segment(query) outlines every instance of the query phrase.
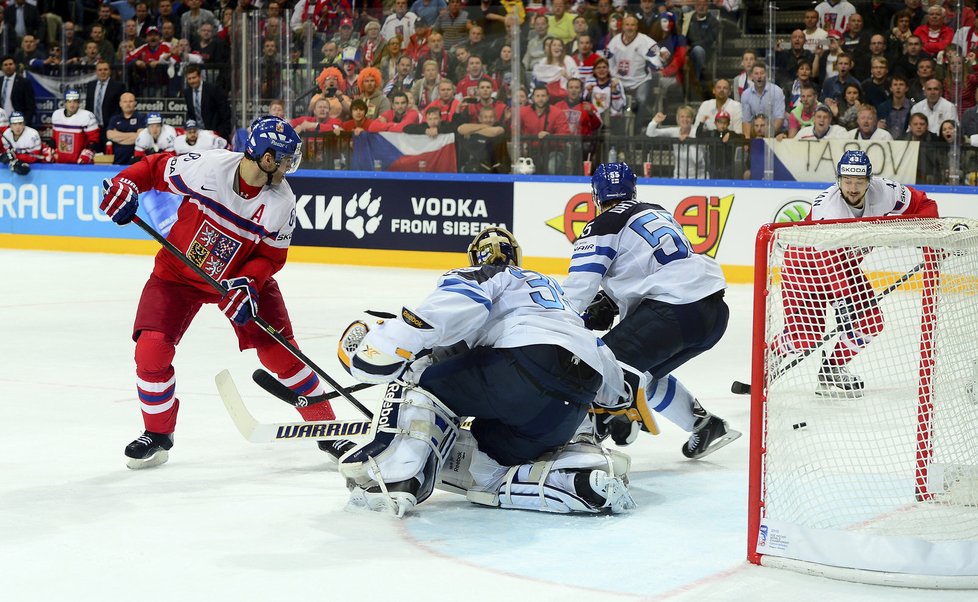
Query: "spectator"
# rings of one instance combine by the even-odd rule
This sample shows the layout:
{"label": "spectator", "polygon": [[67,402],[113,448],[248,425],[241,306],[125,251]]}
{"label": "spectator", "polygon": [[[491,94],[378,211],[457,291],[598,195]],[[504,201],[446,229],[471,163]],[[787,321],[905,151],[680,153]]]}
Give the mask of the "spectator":
{"label": "spectator", "polygon": [[343,123],[339,117],[340,113],[332,111],[329,99],[325,98],[321,98],[315,103],[312,115],[301,116],[290,121],[290,125],[295,129],[296,133],[330,133],[340,129]]}
{"label": "spectator", "polygon": [[419,57],[427,50],[430,36],[433,31],[426,20],[419,18],[415,23],[415,33],[410,37],[409,42],[404,52],[406,56],[410,57],[413,61],[417,62]]}
{"label": "spectator", "polygon": [[[23,0],[14,0],[8,3],[4,9],[3,18],[4,23],[8,24],[7,46],[6,51],[12,53],[15,49],[18,41],[29,35],[36,39],[40,38],[42,27],[40,14],[36,6]],[[30,122],[25,114],[25,120],[30,127]]]}
{"label": "spectator", "polygon": [[[185,133],[176,137],[173,145],[173,149],[176,154],[181,155],[193,152],[201,152],[214,149],[223,149],[227,148],[227,140],[217,136],[213,132],[206,130],[201,131],[195,120],[186,120],[184,127]],[[284,108],[284,103],[279,102],[279,106]],[[284,109],[282,115],[284,116]]]}
{"label": "spectator", "polygon": [[165,60],[169,58],[171,50],[167,44],[161,42],[161,36],[157,26],[148,26],[146,30],[146,43],[138,47],[126,57],[126,64],[133,68],[135,79],[144,96],[156,97],[163,96],[168,77],[166,70],[169,65]]}
{"label": "spectator", "polygon": [[528,72],[532,71],[535,65],[546,58],[545,42],[548,38],[547,32],[548,24],[547,18],[542,15],[535,15],[532,21],[533,26],[532,30],[528,35],[525,50],[522,57],[522,62],[524,67]]}
{"label": "spectator", "polygon": [[97,23],[91,26],[89,34],[90,36],[89,41],[95,43],[98,48],[98,56],[100,60],[112,61],[115,55],[115,45],[107,39],[104,27],[101,24]]}
{"label": "spectator", "polygon": [[411,94],[419,107],[426,107],[438,97],[438,86],[442,79],[438,69],[438,63],[433,60],[426,60],[422,67],[422,76],[414,82],[411,88]]}
{"label": "spectator", "polygon": [[575,62],[580,77],[586,80],[591,75],[594,65],[601,55],[594,51],[593,41],[590,35],[585,33],[578,36],[576,43],[576,52],[571,57]]}
{"label": "spectator", "polygon": [[[84,44],[82,56],[77,59],[74,64],[81,68],[82,71],[86,72],[90,72],[91,69],[94,69],[98,62],[103,60],[99,54],[97,43],[89,41]],[[111,63],[107,58],[105,61]]]}
{"label": "spectator", "polygon": [[532,73],[533,80],[536,85],[542,84],[547,86],[551,99],[563,99],[566,95],[566,88],[568,80],[579,76],[576,62],[570,57],[566,55],[563,42],[557,38],[551,38],[545,46],[545,56],[542,61],[533,66]]}
{"label": "spectator", "polygon": [[21,71],[29,70],[34,72],[43,73],[46,59],[49,57],[38,48],[38,42],[35,36],[29,34],[22,37],[20,46],[13,56]]}
{"label": "spectator", "polygon": [[433,61],[437,64],[438,72],[440,77],[447,77],[454,72],[456,68],[454,56],[444,48],[444,38],[441,33],[433,32],[429,35],[425,48],[422,48],[416,60],[420,69],[423,69],[423,64],[427,61]]}
{"label": "spectator", "polygon": [[722,112],[727,114],[727,125],[737,132],[743,131],[742,107],[740,103],[730,98],[731,86],[729,81],[725,79],[718,79],[713,85],[713,99],[703,101],[699,107],[695,119],[699,129],[710,131],[715,127],[715,116]]}
{"label": "spectator", "polygon": [[377,67],[381,73],[385,82],[396,76],[397,72],[397,62],[403,54],[403,50],[399,38],[395,37],[387,40],[384,48],[381,54]]}
{"label": "spectator", "polygon": [[861,6],[857,9],[864,19],[865,26],[865,30],[873,34],[878,34],[883,35],[885,39],[889,34],[895,10],[891,2],[880,0],[873,0],[869,2],[863,2]]}
{"label": "spectator", "polygon": [[232,130],[230,105],[223,89],[215,84],[203,81],[200,65],[192,64],[187,67],[184,72],[185,86],[183,94],[187,107],[187,118],[195,120],[201,128],[213,130],[220,136],[226,139],[230,136]]}
{"label": "spectator", "polygon": [[484,64],[489,64],[493,54],[493,47],[485,41],[484,31],[482,27],[478,25],[472,25],[468,31],[468,37],[465,44],[469,51],[470,55],[479,56],[482,60]]}
{"label": "spectator", "polygon": [[442,79],[438,86],[438,97],[424,108],[426,111],[432,107],[436,107],[440,110],[442,121],[454,123],[466,121],[464,110],[460,101],[456,98],[454,85],[449,79]]}
{"label": "spectator", "polygon": [[414,75],[415,67],[411,58],[405,55],[401,55],[397,62],[395,72],[385,85],[383,89],[384,95],[390,96],[395,90],[409,91],[414,82]]}
{"label": "spectator", "polygon": [[[767,78],[767,66],[763,63],[755,63],[751,71],[753,85],[745,90],[741,100],[744,123],[751,123],[755,115],[764,113],[771,119],[768,125],[774,127],[769,131],[768,136],[773,136],[781,131],[784,124],[785,101],[783,91],[778,87],[768,83]],[[745,138],[750,133],[745,124]]]}
{"label": "spectator", "polygon": [[324,43],[322,47],[322,58],[320,61],[320,66],[324,68],[329,67],[334,67],[338,69],[342,69],[342,57],[340,54],[339,47],[337,43],[331,40]]}
{"label": "spectator", "polygon": [[174,152],[177,135],[175,130],[172,126],[163,123],[161,115],[157,113],[148,113],[146,120],[146,127],[137,134],[134,146],[135,150],[134,156],[137,160],[143,157],[161,152]]}
{"label": "spectator", "polygon": [[855,56],[859,54],[866,53],[868,49],[870,34],[863,29],[864,22],[863,18],[860,14],[856,13],[849,18],[846,29],[843,31],[842,46],[842,50],[851,56]]}
{"label": "spectator", "polygon": [[838,124],[848,130],[853,129],[856,125],[860,106],[864,104],[861,89],[856,83],[847,83],[839,100],[827,98],[825,103],[832,111]]}
{"label": "spectator", "polygon": [[751,72],[757,58],[757,53],[753,50],[748,49],[743,52],[740,65],[742,70],[734,79],[732,83],[733,99],[740,101],[744,91],[747,87],[751,85]]}
{"label": "spectator", "polygon": [[654,105],[652,92],[658,85],[661,70],[670,57],[669,50],[659,48],[658,44],[651,38],[638,32],[638,20],[630,15],[623,18],[623,31],[612,39],[607,48],[611,70],[618,74],[627,94],[631,95],[638,108],[636,130],[641,130],[643,124],[649,121],[649,114]]}
{"label": "spectator", "polygon": [[380,71],[372,67],[368,67],[361,70],[357,80],[357,87],[359,91],[359,98],[363,99],[368,108],[367,113],[367,117],[371,119],[376,119],[381,115],[391,109],[391,101],[383,94],[381,86],[383,82]]}
{"label": "spectator", "polygon": [[509,173],[509,163],[506,148],[505,129],[494,120],[494,110],[488,106],[479,110],[478,123],[469,123],[460,125],[457,131],[458,137],[460,162],[459,171],[463,173]]}
{"label": "spectator", "polygon": [[[573,21],[574,33],[574,38],[568,48],[568,54],[574,57],[579,51],[579,41],[581,36],[586,36],[590,37],[590,27],[586,18],[580,15],[575,16]],[[593,50],[593,42],[592,44],[592,52]]]}
{"label": "spectator", "polygon": [[892,53],[890,58],[892,64],[896,58],[904,52],[906,43],[913,34],[913,29],[911,25],[912,14],[909,10],[901,9],[894,14],[893,21],[893,26],[889,31],[889,35],[887,43],[888,51]]}
{"label": "spectator", "polygon": [[815,54],[820,49],[826,48],[828,44],[827,40],[828,32],[819,26],[819,13],[813,9],[809,9],[804,12],[803,22],[805,26],[803,32],[805,36],[805,49]]}
{"label": "spectator", "polygon": [[441,13],[435,23],[435,30],[439,32],[443,35],[446,47],[451,49],[457,44],[464,42],[467,36],[468,23],[469,19],[467,11],[462,9],[460,0],[447,0],[448,7],[447,11]]}
{"label": "spectator", "polygon": [[114,45],[111,54],[115,51],[114,44],[121,39],[121,20],[118,15],[108,3],[103,3],[99,6],[97,19],[89,26],[89,32],[90,40],[93,36],[93,30],[96,25],[102,26],[102,31],[103,39],[110,41]]}
{"label": "spectator", "polygon": [[405,134],[425,135],[431,138],[434,138],[442,134],[452,134],[456,132],[451,123],[442,122],[440,109],[436,107],[430,107],[425,111],[424,122],[420,123],[411,123],[405,126],[403,130]]}
{"label": "spectator", "polygon": [[593,104],[597,110],[599,116],[604,124],[610,124],[613,119],[621,115],[625,108],[625,92],[620,80],[611,77],[608,60],[601,56],[595,63],[592,74],[585,82],[585,94],[584,98]]}
{"label": "spectator", "polygon": [[954,55],[949,58],[948,66],[942,85],[944,90],[943,97],[957,106],[959,115],[974,105],[974,91],[978,82],[978,74],[972,73],[965,75],[964,70],[964,59],[959,55]]}
{"label": "spectator", "polygon": [[923,57],[917,60],[915,77],[908,80],[908,95],[916,102],[924,98],[924,89],[927,81],[936,77],[935,74],[936,61],[929,57]]}
{"label": "spectator", "polygon": [[160,26],[159,26],[161,34],[161,41],[171,47],[171,51],[179,42],[179,38],[176,32],[176,25],[174,21],[166,21]]}
{"label": "spectator", "polygon": [[801,61],[798,66],[796,76],[793,81],[783,87],[783,92],[785,96],[788,110],[793,109],[799,101],[801,87],[805,84],[811,84],[816,91],[816,95],[820,93],[820,88],[816,82],[812,79],[812,64],[806,61]]}
{"label": "spectator", "polygon": [[930,132],[937,134],[941,123],[946,120],[951,120],[957,122],[957,110],[954,104],[943,97],[943,87],[940,81],[933,79],[926,81],[924,89],[924,99],[912,106],[910,110],[912,115],[918,113],[923,115],[928,120]]}
{"label": "spectator", "polygon": [[849,18],[856,13],[856,9],[851,3],[846,0],[823,0],[813,9],[819,14],[819,26],[828,31],[837,30],[841,32],[845,30]]}
{"label": "spectator", "polygon": [[214,13],[209,10],[201,8],[202,0],[185,0],[184,5],[186,10],[181,15],[180,29],[184,37],[190,38],[191,43],[195,45],[197,43],[201,24],[206,23],[211,25],[211,31],[212,35],[220,25]]}
{"label": "spectator", "polygon": [[923,51],[929,55],[934,56],[943,51],[947,44],[951,42],[954,35],[954,30],[945,24],[944,13],[944,7],[936,6],[930,6],[927,10],[926,23],[921,25],[914,30],[914,34],[921,39]]}
{"label": "spectator", "polygon": [[379,63],[385,45],[384,40],[380,34],[381,27],[379,23],[375,21],[370,21],[365,25],[364,30],[365,35],[360,42],[359,51],[361,59],[361,63],[366,66],[373,66]]}
{"label": "spectator", "polygon": [[877,110],[873,105],[868,104],[864,104],[859,107],[857,116],[856,127],[850,133],[854,139],[859,140],[891,141],[893,138],[887,130],[879,127],[878,123]]}
{"label": "spectator", "polygon": [[663,53],[658,87],[659,91],[659,104],[661,105],[669,88],[678,85],[683,86],[684,69],[686,61],[687,47],[686,39],[677,30],[675,15],[668,11],[663,13],[663,17],[660,21],[660,26],[662,33],[661,39],[658,43],[660,48],[669,54]]}
{"label": "spectator", "polygon": [[598,0],[595,14],[592,20],[592,35],[595,41],[596,48],[600,50],[605,50],[607,43],[620,31],[612,31],[612,27],[611,22],[613,13],[612,0]]}
{"label": "spectator", "polygon": [[262,56],[260,62],[259,72],[260,82],[260,94],[261,98],[273,98],[279,96],[281,91],[282,75],[282,62],[278,52],[278,45],[275,40],[267,39],[262,44]]}
{"label": "spectator", "polygon": [[528,148],[529,155],[533,158],[537,170],[547,173],[556,173],[560,170],[556,167],[563,164],[563,155],[555,147],[545,146],[542,140],[552,135],[567,135],[569,132],[564,112],[550,104],[549,92],[545,86],[536,86],[533,91],[530,105],[520,108],[521,133],[529,143]]}
{"label": "spectator", "polygon": [[922,51],[922,44],[920,38],[916,36],[910,36],[904,44],[904,53],[897,59],[895,63],[891,63],[891,73],[903,75],[910,82],[917,72],[918,62],[922,59],[931,58]]}
{"label": "spectator", "polygon": [[890,82],[888,76],[888,63],[886,57],[873,57],[871,65],[871,76],[863,81],[861,85],[864,97],[867,103],[877,107],[883,104],[890,96]]}
{"label": "spectator", "polygon": [[369,131],[372,125],[373,120],[367,117],[368,108],[366,102],[362,99],[356,99],[352,101],[350,110],[351,114],[351,119],[343,123],[341,127],[344,131],[351,132],[355,137],[365,131]]}
{"label": "spectator", "polygon": [[666,118],[665,114],[660,112],[656,114],[646,129],[646,135],[650,137],[668,137],[678,140],[673,146],[674,156],[674,163],[673,178],[692,178],[701,179],[706,177],[706,145],[694,143],[697,133],[698,125],[695,120],[695,111],[689,105],[683,105],[677,109],[676,118],[678,127],[659,127]]}
{"label": "spectator", "polygon": [[407,0],[394,0],[393,6],[393,10],[388,16],[382,25],[380,33],[383,38],[388,41],[396,37],[401,40],[401,48],[406,49],[409,43],[411,37],[415,32],[415,23],[419,16],[408,11],[408,4]]}
{"label": "spectator", "polygon": [[137,47],[145,43],[145,39],[140,35],[135,21],[132,19],[127,19],[123,25],[123,34],[122,43],[131,42],[133,48]]}
{"label": "spectator", "polygon": [[89,164],[93,163],[96,148],[100,139],[99,129],[95,116],[90,112],[81,108],[80,95],[77,90],[69,88],[65,93],[63,108],[56,110],[51,117],[52,136],[55,150],[55,162],[59,163],[80,164]]}
{"label": "spectator", "polygon": [[460,106],[464,107],[464,117],[461,121],[472,123],[477,123],[479,111],[484,107],[488,107],[493,109],[496,123],[502,123],[508,120],[508,110],[505,104],[494,99],[493,95],[494,91],[490,80],[482,80],[478,82],[475,96],[463,98]]}
{"label": "spectator", "polygon": [[72,64],[84,54],[84,48],[85,42],[80,36],[76,35],[76,26],[74,22],[70,21],[65,21],[62,26],[63,38],[62,56],[67,64]]}
{"label": "spectator", "polygon": [[709,58],[714,55],[714,47],[719,37],[720,27],[719,21],[709,13],[709,0],[695,0],[693,15],[689,21],[686,33],[689,49],[689,54],[693,68],[693,73],[698,81],[703,81],[705,67]]}
{"label": "spectator", "polygon": [[410,107],[408,97],[406,93],[402,91],[397,91],[392,94],[390,103],[391,108],[380,115],[374,122],[370,131],[403,132],[405,127],[411,124],[416,124],[420,122],[420,116],[417,110]]}
{"label": "spectator", "polygon": [[828,78],[837,75],[836,64],[838,57],[843,54],[841,40],[843,35],[837,30],[831,30],[828,36],[828,50],[816,50],[816,58],[813,64],[813,77],[823,82]]}
{"label": "spectator", "polygon": [[463,99],[468,98],[473,99],[477,98],[478,86],[482,81],[489,81],[495,91],[497,82],[485,71],[481,58],[477,56],[469,56],[465,76],[457,82],[457,94]]}
{"label": "spectator", "polygon": [[[473,6],[469,11],[470,18],[474,26],[480,27],[483,31],[485,42],[491,50],[487,51],[490,56],[497,54],[499,45],[507,41],[507,31],[506,20],[509,13],[502,3],[492,0],[480,0],[477,6]],[[518,25],[520,17],[516,14],[513,15],[514,23]],[[511,8],[518,3],[510,3]],[[519,2],[521,9],[523,3]]]}
{"label": "spectator", "polygon": [[340,21],[339,30],[332,40],[338,47],[340,56],[345,56],[347,51],[356,54],[359,48],[360,37],[354,30],[353,20],[349,18],[345,18]]}
{"label": "spectator", "polygon": [[103,152],[107,137],[107,127],[112,117],[119,112],[120,108],[119,102],[126,86],[121,82],[111,78],[111,65],[106,61],[99,61],[95,66],[95,72],[96,78],[86,84],[85,109],[95,115],[97,124],[100,129],[100,138],[96,151]]}
{"label": "spectator", "polygon": [[[910,115],[908,131],[898,139],[902,140],[919,142],[916,181],[920,183],[941,183],[945,181],[943,170],[945,164],[946,148],[946,143],[935,133],[930,128],[927,115],[915,112]],[[942,122],[938,122],[934,129],[937,130]]]}
{"label": "spectator", "polygon": [[521,63],[518,64],[518,74],[514,77],[512,70],[512,61],[513,55],[511,45],[505,44],[500,47],[499,54],[491,71],[495,74],[494,78],[498,92],[496,97],[507,102],[513,96],[512,92],[514,79],[517,87],[527,79],[526,73]]}
{"label": "spectator", "polygon": [[907,95],[908,86],[905,78],[900,75],[893,75],[890,80],[890,98],[882,103],[878,111],[880,126],[888,131],[894,139],[900,139],[907,130],[911,109],[913,104]]}
{"label": "spectator", "polygon": [[310,23],[317,39],[327,39],[335,34],[339,28],[340,22],[344,19],[352,19],[354,15],[350,5],[346,0],[298,0],[295,5],[290,22],[290,28],[298,33],[303,31],[306,23]]}
{"label": "spectator", "polygon": [[824,80],[821,91],[821,99],[826,100],[831,99],[835,101],[842,100],[843,93],[846,87],[851,84],[859,88],[859,82],[851,73],[851,69],[853,64],[852,59],[848,54],[840,53],[836,61],[837,75],[829,77]]}
{"label": "spectator", "polygon": [[0,61],[0,69],[3,75],[0,85],[0,107],[8,116],[15,111],[20,112],[24,117],[26,126],[33,126],[36,110],[35,98],[32,85],[25,77],[18,75],[15,61],[12,56],[6,55]]}
{"label": "spectator", "polygon": [[888,66],[889,62],[886,52],[886,42],[885,37],[879,34],[875,34],[870,37],[868,47],[869,52],[861,52],[854,55],[855,63],[853,67],[852,72],[856,78],[862,81],[867,79],[871,74],[871,65],[873,60],[879,58],[885,59]]}
{"label": "spectator", "polygon": [[817,92],[815,86],[810,82],[806,82],[801,85],[799,96],[799,101],[796,105],[790,112],[788,116],[788,138],[795,138],[801,129],[813,124],[814,116],[816,110],[818,106]]}
{"label": "spectator", "polygon": [[447,9],[447,4],[445,0],[415,0],[411,6],[410,11],[430,24],[435,23],[441,12]]}
{"label": "spectator", "polygon": [[801,128],[794,139],[801,140],[841,139],[849,137],[847,130],[843,127],[832,123],[833,117],[832,111],[825,105],[818,105],[814,115],[812,125]]}
{"label": "spectator", "polygon": [[569,44],[575,37],[573,26],[574,15],[568,13],[567,10],[566,0],[552,0],[552,6],[550,14],[547,16],[548,26],[547,36],[558,39],[565,44]]}
{"label": "spectator", "polygon": [[148,4],[145,2],[137,2],[135,5],[135,10],[133,20],[136,26],[137,37],[141,38],[145,38],[145,31],[150,25],[159,27],[151,18]]}
{"label": "spectator", "polygon": [[[174,14],[173,7],[173,0],[159,0],[157,10],[157,14],[155,18],[155,25],[165,34],[165,25],[168,23],[172,24],[173,29],[172,38],[178,39],[181,37],[180,18]],[[272,8],[270,3],[269,8],[269,12],[271,15]],[[164,41],[169,41],[165,36]]]}
{"label": "spectator", "polygon": [[[589,137],[597,133],[603,125],[598,111],[594,105],[583,98],[583,81],[577,77],[568,79],[566,99],[556,103],[556,107],[564,112],[565,118],[568,125],[569,134]],[[497,119],[497,123],[503,120]]]}
{"label": "spectator", "polygon": [[[803,31],[799,29],[792,32],[790,38],[790,44],[789,48],[777,51],[775,57],[776,64],[778,67],[778,85],[783,87],[793,81],[797,76],[798,65],[802,62],[808,62],[810,65],[814,58],[814,54],[804,48],[805,39]],[[780,41],[778,44],[780,49]]]}
{"label": "spectator", "polygon": [[[714,140],[714,145],[707,148],[707,169],[708,177],[715,179],[732,179],[736,177],[735,170],[735,160],[737,148],[743,146],[745,140],[743,135],[733,128],[731,124],[731,115],[721,110],[714,117],[710,128],[700,127],[697,132],[697,139]],[[707,121],[701,125],[707,125]]]}
{"label": "spectator", "polygon": [[[945,24],[953,28],[957,20],[957,13],[959,8],[957,0],[945,0],[943,4],[945,15]],[[976,19],[976,15],[973,8],[968,5],[961,7],[962,15],[960,27],[971,27],[975,25]]]}
{"label": "spectator", "polygon": [[191,43],[192,51],[200,56],[203,61],[204,67],[213,80],[224,89],[229,89],[226,75],[230,62],[228,46],[224,41],[214,35],[215,29],[212,24],[205,22],[200,24],[197,33],[196,42]]}

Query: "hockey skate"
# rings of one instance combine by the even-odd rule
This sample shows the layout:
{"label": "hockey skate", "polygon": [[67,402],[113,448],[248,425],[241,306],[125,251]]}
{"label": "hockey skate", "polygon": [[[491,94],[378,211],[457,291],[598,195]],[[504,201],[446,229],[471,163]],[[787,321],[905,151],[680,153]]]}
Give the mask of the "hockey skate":
{"label": "hockey skate", "polygon": [[625,483],[622,478],[609,475],[605,470],[592,470],[590,471],[581,471],[574,475],[574,489],[578,496],[586,502],[591,508],[616,514],[636,507]]}
{"label": "hockey skate", "polygon": [[697,416],[693,432],[686,444],[682,448],[683,455],[690,459],[698,459],[710,454],[725,446],[740,437],[742,433],[730,428],[724,420],[705,411],[697,402],[693,410],[694,415]]}
{"label": "hockey skate", "polygon": [[127,465],[131,470],[149,468],[168,462],[168,451],[172,448],[174,439],[172,434],[162,434],[145,431],[142,435],[127,445],[124,452],[127,458]]}
{"label": "hockey skate", "polygon": [[831,365],[823,355],[823,361],[817,379],[816,395],[827,397],[836,397],[857,398],[862,397],[865,384],[860,377],[850,372],[845,365]]}
{"label": "hockey skate", "polygon": [[320,450],[328,454],[334,459],[338,461],[344,454],[355,447],[357,446],[355,442],[345,439],[340,439],[338,440],[327,440],[318,442],[318,446]]}
{"label": "hockey skate", "polygon": [[379,484],[352,487],[347,508],[363,509],[391,515],[397,518],[401,518],[417,505],[417,493],[422,485],[415,477],[407,480],[390,484],[385,487]]}

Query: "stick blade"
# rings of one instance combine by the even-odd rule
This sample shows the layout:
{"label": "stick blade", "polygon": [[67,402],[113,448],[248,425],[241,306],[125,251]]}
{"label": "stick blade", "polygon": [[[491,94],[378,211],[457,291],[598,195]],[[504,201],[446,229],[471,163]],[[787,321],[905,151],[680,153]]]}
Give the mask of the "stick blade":
{"label": "stick blade", "polygon": [[229,371],[225,369],[215,376],[215,380],[219,394],[228,413],[239,432],[246,440],[254,442],[252,438],[258,425],[257,421],[247,409]]}

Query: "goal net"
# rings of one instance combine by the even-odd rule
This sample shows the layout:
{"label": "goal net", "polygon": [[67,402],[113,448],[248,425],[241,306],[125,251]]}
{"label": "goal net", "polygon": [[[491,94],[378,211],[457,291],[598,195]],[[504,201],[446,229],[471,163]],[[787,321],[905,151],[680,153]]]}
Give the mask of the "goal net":
{"label": "goal net", "polygon": [[753,563],[782,566],[838,578],[902,585],[941,587],[978,587],[978,258],[978,221],[962,219],[878,219],[764,226],[757,238],[752,386],[751,467],[748,556]]}

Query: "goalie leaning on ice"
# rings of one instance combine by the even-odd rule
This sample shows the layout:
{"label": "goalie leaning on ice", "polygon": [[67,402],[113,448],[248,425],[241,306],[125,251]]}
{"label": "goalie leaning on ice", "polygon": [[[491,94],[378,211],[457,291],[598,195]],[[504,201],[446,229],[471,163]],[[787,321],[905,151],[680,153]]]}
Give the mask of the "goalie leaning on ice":
{"label": "goalie leaning on ice", "polygon": [[[511,234],[496,227],[480,234],[473,243],[472,266],[443,274],[435,290],[413,311],[405,308],[399,317],[368,327],[362,322],[353,322],[341,340],[340,358],[352,375],[366,382],[390,382],[374,422],[375,439],[346,453],[338,466],[352,490],[350,504],[400,516],[428,497],[440,478],[442,488],[465,494],[470,501],[491,506],[559,512],[618,512],[632,505],[624,480],[628,459],[621,454],[610,455],[591,443],[566,445],[584,419],[606,375],[616,402],[624,393],[622,374],[611,354],[563,301],[559,285],[548,277],[519,268],[519,248]],[[463,341],[468,348],[430,364],[422,351],[451,346]],[[458,429],[462,417],[473,417],[471,431]]]}
{"label": "goalie leaning on ice", "polygon": [[563,285],[567,300],[584,313],[589,329],[607,330],[620,309],[621,321],[602,338],[625,368],[625,377],[635,394],[632,407],[625,412],[595,412],[599,437],[609,433],[619,445],[633,442],[640,427],[657,434],[652,409],[692,434],[681,450],[686,457],[697,459],[720,448],[741,435],[720,418],[705,411],[685,387],[670,372],[716,344],[726,329],[729,313],[723,298],[726,283],[719,265],[710,258],[693,253],[689,241],[671,215],[660,206],[636,200],[636,176],[626,163],[608,163],[598,166],[592,178],[592,196],[599,213],[584,229],[574,248],[568,276]]}

